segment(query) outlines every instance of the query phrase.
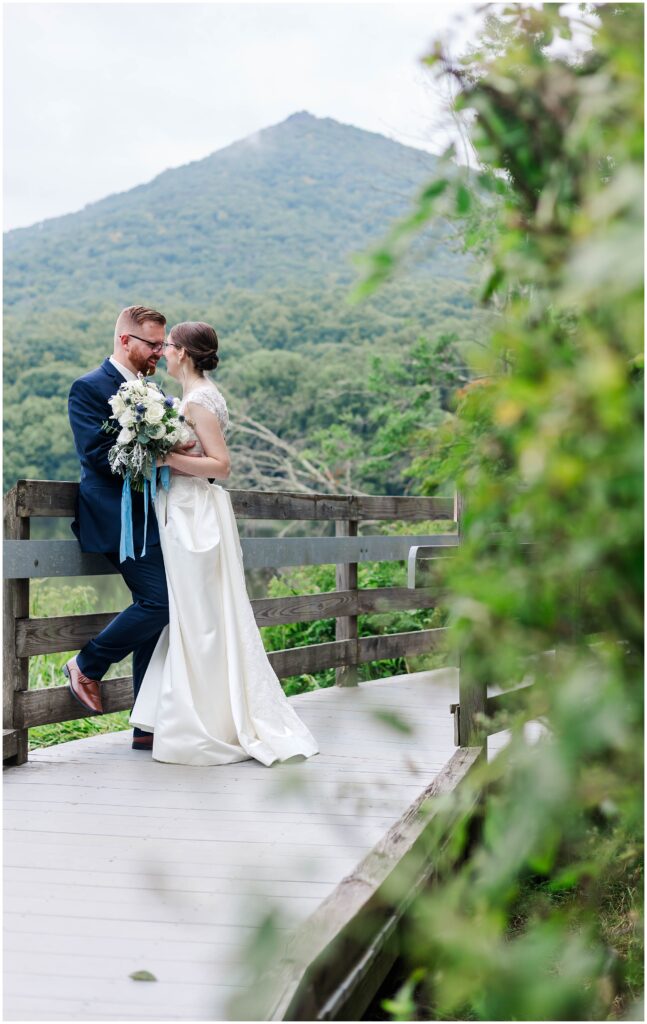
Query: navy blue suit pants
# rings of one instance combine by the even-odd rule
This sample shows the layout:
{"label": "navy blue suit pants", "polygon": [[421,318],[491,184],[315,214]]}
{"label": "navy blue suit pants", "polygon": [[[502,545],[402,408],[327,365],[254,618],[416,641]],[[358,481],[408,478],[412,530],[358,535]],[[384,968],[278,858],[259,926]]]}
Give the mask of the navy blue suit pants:
{"label": "navy blue suit pants", "polygon": [[[168,594],[162,553],[160,545],[147,546],[146,556],[120,562],[117,552],[105,555],[120,572],[132,594],[133,603],[114,618],[110,624],[95,638],[85,645],[77,657],[77,665],[82,673],[92,679],[101,680],[111,665],[133,653],[133,690],[136,699],[147,668],[161,631],[169,622]],[[135,726],[134,736],[151,735]]]}

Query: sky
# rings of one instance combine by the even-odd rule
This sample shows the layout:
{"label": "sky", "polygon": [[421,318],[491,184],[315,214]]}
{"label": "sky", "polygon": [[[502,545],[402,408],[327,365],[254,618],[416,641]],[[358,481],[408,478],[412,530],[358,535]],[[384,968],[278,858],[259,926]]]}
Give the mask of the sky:
{"label": "sky", "polygon": [[4,3],[4,230],[25,226],[78,209],[105,196],[147,182],[165,169],[192,162],[302,110],[380,133],[412,146],[440,153],[452,130],[444,112],[444,98],[420,60],[438,34],[450,32],[455,48],[476,37],[479,4],[445,3],[24,3]]}

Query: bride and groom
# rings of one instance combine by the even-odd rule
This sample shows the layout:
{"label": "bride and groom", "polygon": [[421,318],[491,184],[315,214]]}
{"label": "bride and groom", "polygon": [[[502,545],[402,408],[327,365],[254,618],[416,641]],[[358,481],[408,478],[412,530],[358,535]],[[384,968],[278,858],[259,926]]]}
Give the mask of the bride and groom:
{"label": "bride and groom", "polygon": [[[81,469],[76,517],[72,527],[84,552],[102,552],[123,576],[134,601],[64,666],[72,696],[89,710],[102,712],[101,680],[110,666],[132,653],[135,701],[130,720],[134,727],[133,748],[151,750],[155,760],[188,765],[217,765],[254,758],[266,765],[298,755],[308,757],[318,752],[316,742],[288,701],[266,655],[246,589],[240,542],[229,494],[217,481],[229,477],[230,461],[225,437],[228,427],[228,410],[221,392],[205,374],[218,366],[218,338],[208,324],[191,322],[176,325],[165,338],[166,319],[160,312],[137,305],[123,310],[116,322],[113,353],[97,368],[73,382],[69,396],[69,416]],[[124,381],[153,374],[163,354],[170,374],[183,385],[180,409],[191,429],[191,440],[170,453],[163,462],[171,468],[170,489],[159,488],[146,533],[144,499],[137,491],[132,493],[132,518],[135,559],[119,560],[122,480],[111,471],[107,455],[114,441],[101,427],[112,413],[108,402]]]}

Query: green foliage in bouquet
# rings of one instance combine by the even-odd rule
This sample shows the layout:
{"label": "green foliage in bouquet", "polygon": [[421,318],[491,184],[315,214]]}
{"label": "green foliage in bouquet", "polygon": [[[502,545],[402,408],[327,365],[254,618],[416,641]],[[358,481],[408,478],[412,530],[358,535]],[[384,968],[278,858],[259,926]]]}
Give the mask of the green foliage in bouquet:
{"label": "green foliage in bouquet", "polygon": [[[411,974],[408,984],[385,1005],[395,1019],[548,1020],[641,1018],[643,579],[642,199],[643,193],[643,6],[601,4],[569,14],[556,5],[516,4],[488,17],[479,47],[457,61],[438,43],[426,64],[458,94],[453,106],[478,160],[478,170],[442,175],[424,190],[410,218],[398,224],[373,263],[365,288],[374,287],[394,272],[411,236],[433,216],[454,211],[485,263],[482,298],[497,310],[497,325],[471,359],[475,379],[455,392],[453,410],[427,430],[427,451],[421,450],[411,470],[426,493],[444,493],[455,483],[466,499],[465,542],[446,573],[451,641],[467,677],[509,688],[532,676],[522,712],[490,724],[511,729],[511,743],[488,765],[482,766],[462,795],[442,805],[430,849],[441,880],[416,900],[407,921],[403,950]],[[544,736],[531,743],[523,720],[542,718]],[[440,836],[453,820],[453,841],[440,853]],[[476,790],[485,794],[477,813],[469,802]],[[484,207],[474,185],[494,197]]]}

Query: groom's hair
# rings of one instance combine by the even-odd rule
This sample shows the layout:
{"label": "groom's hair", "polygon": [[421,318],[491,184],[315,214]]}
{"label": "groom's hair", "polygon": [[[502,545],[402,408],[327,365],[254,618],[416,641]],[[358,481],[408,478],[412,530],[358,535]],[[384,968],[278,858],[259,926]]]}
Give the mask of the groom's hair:
{"label": "groom's hair", "polygon": [[115,342],[120,335],[128,333],[133,329],[136,329],[147,321],[151,321],[162,326],[166,326],[166,317],[161,313],[153,309],[142,306],[130,306],[122,310],[117,319],[115,329]]}

